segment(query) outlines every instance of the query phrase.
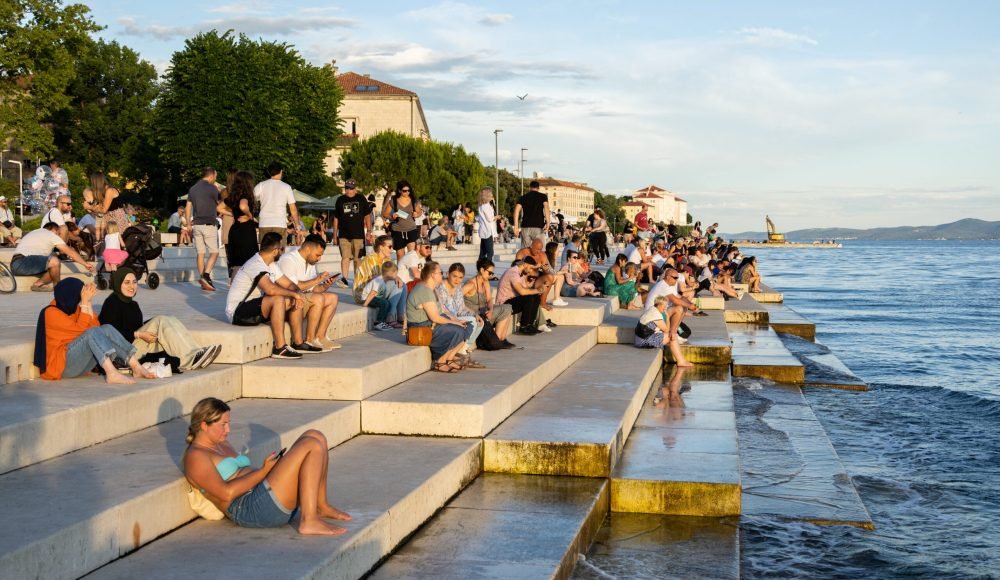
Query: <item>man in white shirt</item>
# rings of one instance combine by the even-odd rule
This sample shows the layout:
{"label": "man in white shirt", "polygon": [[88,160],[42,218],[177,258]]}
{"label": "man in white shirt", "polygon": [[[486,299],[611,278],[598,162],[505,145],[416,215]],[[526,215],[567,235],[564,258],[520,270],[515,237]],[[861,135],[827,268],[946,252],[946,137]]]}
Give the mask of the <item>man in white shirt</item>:
{"label": "man in white shirt", "polygon": [[16,244],[22,235],[22,230],[15,225],[13,212],[8,207],[6,197],[0,197],[0,243],[12,245]]}
{"label": "man in white shirt", "polygon": [[41,225],[43,227],[49,223],[55,223],[58,227],[57,233],[64,242],[69,241],[69,231],[67,225],[67,221],[72,221],[71,206],[71,197],[63,195],[57,198],[55,207],[51,208],[42,218]]}
{"label": "man in white shirt", "polygon": [[283,166],[277,162],[273,162],[266,168],[270,179],[258,183],[254,189],[254,195],[260,206],[258,236],[262,240],[267,233],[278,233],[281,237],[282,248],[286,243],[285,236],[288,223],[288,213],[291,213],[291,222],[297,236],[300,232],[300,219],[297,208],[292,187],[283,181]]}
{"label": "man in white shirt", "polygon": [[[694,303],[681,296],[678,286],[678,271],[669,267],[663,274],[663,278],[652,287],[646,296],[645,308],[648,309],[652,307],[657,296],[666,296],[669,303],[667,311],[668,322],[670,326],[670,336],[674,336],[687,311],[695,312],[698,308]],[[681,343],[687,342],[684,338],[677,337]]]}
{"label": "man in white shirt", "polygon": [[429,241],[425,238],[418,239],[414,249],[407,253],[397,261],[398,271],[398,276],[405,284],[409,285],[415,281],[420,279],[420,272],[427,260],[431,259],[432,247]]}
{"label": "man in white shirt", "polygon": [[94,264],[86,261],[57,234],[58,226],[53,222],[49,222],[40,229],[30,232],[21,239],[16,248],[10,263],[11,272],[16,276],[30,276],[41,275],[40,279],[31,285],[31,290],[43,292],[51,290],[47,285],[59,283],[61,276],[61,261],[58,256],[53,254],[53,250],[58,250],[68,256],[75,262],[81,265],[89,272],[94,272]]}
{"label": "man in white shirt", "polygon": [[304,293],[304,310],[303,315],[306,320],[305,343],[325,353],[341,346],[327,339],[327,334],[338,304],[337,294],[325,292],[336,278],[328,272],[318,273],[315,265],[321,261],[327,245],[320,235],[310,234],[298,249],[284,253],[278,261],[279,268],[284,276],[292,283],[293,287]]}
{"label": "man in white shirt", "polygon": [[[247,261],[234,276],[229,289],[226,302],[226,315],[230,323],[241,326],[255,326],[266,322],[270,324],[273,339],[272,358],[287,359],[299,359],[302,355],[297,347],[302,346],[304,352],[319,352],[319,350],[301,345],[304,298],[302,293],[291,289],[291,283],[282,273],[276,262],[281,252],[281,235],[270,231],[261,239],[259,252]],[[287,345],[284,336],[284,326],[286,321],[291,325],[294,346]]]}

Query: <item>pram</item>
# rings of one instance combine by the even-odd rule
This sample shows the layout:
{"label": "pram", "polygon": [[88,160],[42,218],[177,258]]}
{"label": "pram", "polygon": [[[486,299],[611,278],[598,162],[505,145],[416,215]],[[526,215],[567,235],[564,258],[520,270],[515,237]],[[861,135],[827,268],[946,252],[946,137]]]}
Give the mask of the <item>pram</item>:
{"label": "pram", "polygon": [[[153,228],[144,224],[134,224],[125,229],[122,238],[122,244],[129,257],[118,267],[127,267],[135,271],[137,278],[141,280],[143,274],[147,275],[146,282],[149,289],[156,289],[160,283],[159,274],[148,271],[147,261],[160,258],[162,253],[162,247],[156,237]],[[109,288],[109,278],[105,278],[106,271],[102,259],[96,275],[96,286],[102,290]]]}

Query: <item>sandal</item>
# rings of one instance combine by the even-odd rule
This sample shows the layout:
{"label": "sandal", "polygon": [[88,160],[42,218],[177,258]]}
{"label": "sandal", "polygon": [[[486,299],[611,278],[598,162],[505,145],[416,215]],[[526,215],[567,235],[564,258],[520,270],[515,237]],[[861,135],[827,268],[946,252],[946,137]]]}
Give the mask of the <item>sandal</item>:
{"label": "sandal", "polygon": [[457,372],[462,370],[466,367],[459,360],[453,360],[443,364],[449,365],[450,368]]}
{"label": "sandal", "polygon": [[459,372],[451,366],[449,362],[440,362],[433,365],[432,370],[436,372],[447,373],[452,373]]}
{"label": "sandal", "polygon": [[463,363],[465,368],[476,369],[485,369],[486,365],[473,360],[470,358]]}

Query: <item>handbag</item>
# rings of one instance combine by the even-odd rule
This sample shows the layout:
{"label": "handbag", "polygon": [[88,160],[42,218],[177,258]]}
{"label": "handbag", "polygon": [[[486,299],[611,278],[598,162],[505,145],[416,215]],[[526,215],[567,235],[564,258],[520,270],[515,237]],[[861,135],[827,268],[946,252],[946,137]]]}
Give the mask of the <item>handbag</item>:
{"label": "handbag", "polygon": [[484,317],[483,320],[483,327],[479,335],[476,340],[476,346],[485,351],[494,351],[504,349],[503,342],[499,338],[491,322]]}
{"label": "handbag", "polygon": [[654,335],[655,331],[645,324],[641,322],[637,322],[634,332],[637,337],[641,339],[647,339]]}
{"label": "handbag", "polygon": [[[256,326],[264,323],[265,321],[262,314],[256,314],[252,316],[242,316],[239,311],[239,306],[237,306],[237,310],[234,314],[233,319],[233,324],[239,326]],[[269,273],[261,271],[255,278],[249,290],[239,304],[244,304],[257,287],[261,279]]]}
{"label": "handbag", "polygon": [[222,511],[205,497],[201,491],[194,489],[189,482],[188,487],[187,496],[190,506],[194,512],[204,519],[214,521],[222,520],[225,516]]}
{"label": "handbag", "polygon": [[432,338],[433,327],[427,326],[409,326],[407,329],[407,344],[410,346],[430,346]]}

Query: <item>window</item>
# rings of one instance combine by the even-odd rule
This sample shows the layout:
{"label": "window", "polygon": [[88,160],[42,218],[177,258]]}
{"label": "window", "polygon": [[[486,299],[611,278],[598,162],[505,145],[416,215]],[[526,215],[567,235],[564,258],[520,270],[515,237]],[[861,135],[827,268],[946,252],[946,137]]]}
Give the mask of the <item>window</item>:
{"label": "window", "polygon": [[362,92],[375,92],[379,90],[379,87],[375,85],[355,85],[355,91]]}

